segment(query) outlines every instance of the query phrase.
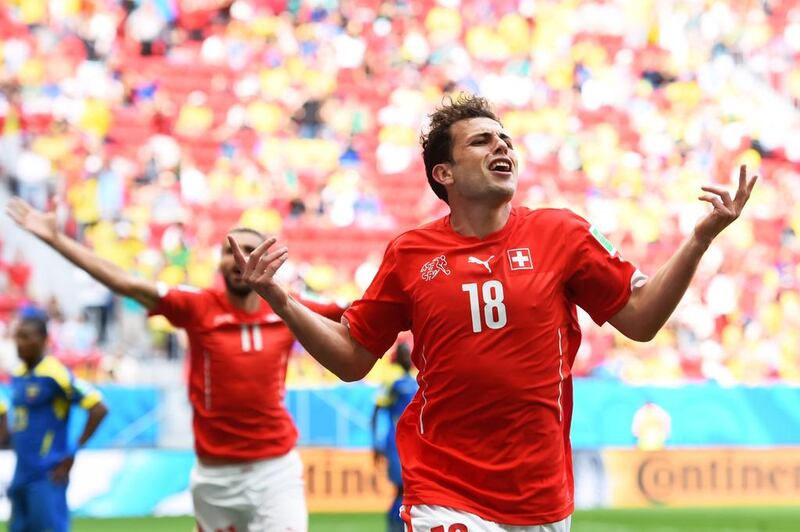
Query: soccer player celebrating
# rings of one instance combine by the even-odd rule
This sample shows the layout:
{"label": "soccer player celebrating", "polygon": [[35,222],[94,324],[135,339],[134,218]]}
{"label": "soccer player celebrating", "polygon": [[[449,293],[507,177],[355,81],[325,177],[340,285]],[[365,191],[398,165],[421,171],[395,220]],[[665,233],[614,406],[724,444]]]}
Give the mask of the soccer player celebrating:
{"label": "soccer player celebrating", "polygon": [[286,247],[270,251],[275,239],[266,240],[247,258],[230,239],[245,281],[264,297],[313,356],[346,382],[362,378],[393,343],[399,331],[410,329],[414,338],[413,358],[421,388],[398,422],[397,439],[403,471],[404,497],[403,517],[412,532],[498,532],[506,530],[569,531],[573,504],[573,477],[569,436],[572,408],[571,368],[581,340],[575,306],[581,306],[599,325],[607,321],[633,341],[650,341],[679,303],[704,252],[719,233],[739,216],[755,184],[741,167],[738,189],[733,198],[721,187],[708,186],[700,199],[710,203],[714,209],[697,223],[691,236],[649,280],[616,252],[613,246],[585,220],[568,210],[512,208],[511,201],[517,186],[517,159],[510,136],[482,97],[464,96],[432,113],[430,131],[421,139],[427,178],[436,195],[450,205],[449,215],[402,234],[389,244],[378,272],[363,298],[353,303],[340,324],[320,318],[297,303],[273,278],[288,254]]}
{"label": "soccer player celebrating", "polygon": [[84,382],[76,379],[68,369],[56,358],[46,355],[47,339],[47,326],[44,318],[26,317],[20,320],[14,332],[14,339],[22,364],[13,374],[11,383],[13,424],[11,430],[11,443],[17,458],[15,471],[8,493],[11,504],[10,532],[46,531],[65,532],[70,529],[66,493],[70,472],[77,449],[66,440],[70,406],[76,403],[88,411],[88,418],[76,447],[81,447],[90,439],[108,412],[99,393]]}
{"label": "soccer player celebrating", "polygon": [[[264,236],[251,228],[235,228],[223,244],[219,269],[225,282],[225,290],[183,287],[169,288],[135,276],[100,257],[58,230],[53,213],[41,213],[16,197],[9,202],[7,212],[17,224],[32,233],[114,292],[134,299],[146,307],[151,315],[162,314],[174,325],[187,331],[190,351],[189,397],[193,410],[193,427],[198,461],[190,479],[196,520],[201,531],[228,530],[267,530],[304,532],[308,522],[301,460],[295,449],[297,431],[284,404],[286,366],[294,338],[281,319],[245,282],[232,254],[230,242],[235,242],[240,252],[249,253],[264,241]],[[307,307],[337,321],[343,313],[339,305],[304,302]]]}

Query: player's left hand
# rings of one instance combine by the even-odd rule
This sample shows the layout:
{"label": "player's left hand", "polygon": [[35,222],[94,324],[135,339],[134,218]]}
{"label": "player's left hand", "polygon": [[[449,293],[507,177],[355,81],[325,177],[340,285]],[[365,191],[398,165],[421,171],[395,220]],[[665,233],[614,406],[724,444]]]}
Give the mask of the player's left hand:
{"label": "player's left hand", "polygon": [[755,176],[748,180],[746,166],[741,164],[740,168],[738,188],[733,199],[727,190],[718,186],[705,186],[700,188],[707,193],[698,198],[712,204],[714,210],[696,224],[694,231],[694,235],[697,240],[707,246],[726,227],[739,217],[750,196],[758,177]]}
{"label": "player's left hand", "polygon": [[74,462],[74,456],[69,456],[56,465],[50,472],[50,478],[54,483],[63,484],[67,484],[69,479],[69,475]]}

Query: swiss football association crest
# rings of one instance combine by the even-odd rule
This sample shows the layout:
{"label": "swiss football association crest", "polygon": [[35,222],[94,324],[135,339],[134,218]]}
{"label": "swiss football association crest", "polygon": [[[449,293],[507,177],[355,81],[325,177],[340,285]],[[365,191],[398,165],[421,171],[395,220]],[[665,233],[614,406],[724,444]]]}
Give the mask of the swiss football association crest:
{"label": "swiss football association crest", "polygon": [[507,250],[507,254],[509,261],[511,270],[533,270],[533,264],[529,248],[516,248]]}
{"label": "swiss football association crest", "polygon": [[420,270],[422,278],[426,281],[430,281],[436,277],[439,272],[449,275],[452,273],[448,268],[446,259],[444,255],[441,255],[424,264]]}

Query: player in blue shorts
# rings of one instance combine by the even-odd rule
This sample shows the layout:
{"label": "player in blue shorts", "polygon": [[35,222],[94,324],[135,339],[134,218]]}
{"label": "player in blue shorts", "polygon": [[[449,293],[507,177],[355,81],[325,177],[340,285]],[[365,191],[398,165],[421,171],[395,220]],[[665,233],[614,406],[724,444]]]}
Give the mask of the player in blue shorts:
{"label": "player in blue shorts", "polygon": [[[411,366],[411,351],[407,343],[400,342],[397,347],[395,354],[396,362],[403,370],[402,375],[398,378],[378,397],[372,419],[372,428],[376,461],[381,454],[386,457],[388,468],[388,474],[390,481],[396,486],[396,496],[388,513],[388,532],[402,532],[406,529],[400,515],[400,508],[402,504],[403,490],[400,460],[396,443],[395,429],[397,421],[414,396],[418,388],[417,380],[410,374]],[[384,445],[380,445],[376,432],[378,414],[382,409],[388,413],[390,422]]]}
{"label": "player in blue shorts", "polygon": [[[77,449],[87,442],[107,414],[107,410],[98,391],[78,379],[56,358],[46,355],[47,339],[47,321],[38,317],[26,317],[21,319],[15,330],[14,339],[22,363],[12,376],[11,387],[11,443],[17,458],[14,476],[8,491],[11,504],[10,532],[68,532],[70,527],[66,493],[70,472]],[[68,443],[67,435],[70,407],[75,403],[88,411],[88,418],[77,445]]]}

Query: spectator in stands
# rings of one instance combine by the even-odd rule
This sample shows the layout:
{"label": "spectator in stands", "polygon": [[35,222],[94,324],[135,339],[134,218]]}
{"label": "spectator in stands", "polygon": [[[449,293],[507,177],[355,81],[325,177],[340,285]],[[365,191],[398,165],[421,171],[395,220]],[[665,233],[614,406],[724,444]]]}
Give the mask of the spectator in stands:
{"label": "spectator in stands", "polygon": [[292,119],[298,126],[298,136],[302,138],[315,138],[319,136],[323,126],[322,113],[323,102],[316,98],[312,98],[304,102],[300,109],[296,112]]}
{"label": "spectator in stands", "polygon": [[167,21],[163,14],[161,13],[154,0],[142,0],[138,5],[128,16],[125,23],[125,34],[140,45],[140,52],[142,56],[147,56],[151,55],[159,50],[159,44],[163,45],[167,28]]}
{"label": "spectator in stands", "polygon": [[14,172],[16,187],[16,193],[30,203],[41,209],[47,208],[50,194],[50,182],[53,175],[51,163],[48,159],[38,153],[30,146],[26,146],[19,156]]}
{"label": "spectator in stands", "polygon": [[207,95],[201,91],[192,91],[188,96],[186,101],[180,109],[175,127],[176,132],[182,135],[191,136],[199,136],[208,131],[212,125],[214,119],[212,110],[207,104]]}
{"label": "spectator in stands", "polygon": [[75,317],[65,319],[60,327],[58,343],[60,347],[68,352],[75,353],[88,353],[96,347],[97,341],[97,331],[90,321],[88,313],[85,309]]}
{"label": "spectator in stands", "polygon": [[[17,161],[23,148],[23,142],[24,124],[22,118],[19,83],[6,81],[0,84],[0,181],[10,185],[7,181],[16,173]],[[4,58],[7,63],[12,63],[14,42],[10,40],[5,43],[4,53],[6,57]]]}
{"label": "spectator in stands", "polygon": [[82,311],[87,313],[95,327],[97,342],[103,346],[109,338],[109,330],[114,309],[114,305],[113,294],[108,288],[91,277],[81,270],[76,273],[76,285],[80,287],[80,302]]}
{"label": "spectator in stands", "polygon": [[0,259],[0,271],[4,272],[7,278],[7,290],[13,294],[25,296],[28,292],[28,286],[32,271],[31,266],[24,258],[21,252],[17,251],[12,262],[8,263],[4,263]]}
{"label": "spectator in stands", "polygon": [[637,440],[637,447],[642,450],[647,451],[663,450],[671,431],[671,416],[664,408],[651,401],[648,401],[638,409],[634,415],[632,423],[632,432]]}

